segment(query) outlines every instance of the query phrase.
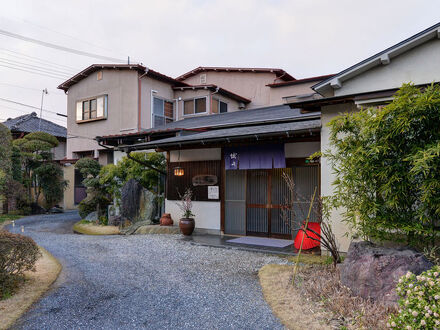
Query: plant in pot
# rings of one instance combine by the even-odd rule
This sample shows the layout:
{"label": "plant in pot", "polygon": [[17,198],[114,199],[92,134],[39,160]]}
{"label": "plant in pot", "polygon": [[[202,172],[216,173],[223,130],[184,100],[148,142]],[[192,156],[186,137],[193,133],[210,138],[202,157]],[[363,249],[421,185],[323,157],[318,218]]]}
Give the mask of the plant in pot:
{"label": "plant in pot", "polygon": [[182,196],[179,194],[181,200],[177,204],[183,213],[183,217],[179,221],[179,228],[183,235],[189,236],[193,233],[195,225],[194,216],[192,212],[192,198],[193,192],[189,187]]}

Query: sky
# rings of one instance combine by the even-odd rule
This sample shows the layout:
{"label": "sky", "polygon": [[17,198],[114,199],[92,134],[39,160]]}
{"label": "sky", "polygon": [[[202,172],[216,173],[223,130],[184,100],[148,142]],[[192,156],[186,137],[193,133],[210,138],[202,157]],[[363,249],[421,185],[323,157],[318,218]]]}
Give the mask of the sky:
{"label": "sky", "polygon": [[44,96],[42,117],[65,126],[66,120],[55,113],[66,114],[66,96],[57,86],[92,63],[110,63],[115,61],[83,56],[47,47],[21,39],[25,37],[76,50],[112,58],[126,63],[129,55],[131,62],[137,62],[169,76],[176,77],[198,66],[259,67],[282,68],[297,78],[336,73],[440,21],[440,0],[410,0],[266,0],[166,0],[154,1],[78,0],[72,1],[58,0],[20,1],[0,0],[0,121],[35,111],[39,114],[43,89],[47,88],[48,94]]}

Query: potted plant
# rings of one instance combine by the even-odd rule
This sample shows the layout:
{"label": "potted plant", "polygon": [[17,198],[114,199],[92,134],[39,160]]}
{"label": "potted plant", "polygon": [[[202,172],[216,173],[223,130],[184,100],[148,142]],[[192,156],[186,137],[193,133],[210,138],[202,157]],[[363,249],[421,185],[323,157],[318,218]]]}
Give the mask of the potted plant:
{"label": "potted plant", "polygon": [[195,226],[194,215],[191,210],[192,210],[192,198],[193,192],[189,187],[182,196],[179,194],[181,201],[177,203],[179,207],[183,213],[183,217],[179,221],[179,227],[183,235],[189,236],[193,233]]}

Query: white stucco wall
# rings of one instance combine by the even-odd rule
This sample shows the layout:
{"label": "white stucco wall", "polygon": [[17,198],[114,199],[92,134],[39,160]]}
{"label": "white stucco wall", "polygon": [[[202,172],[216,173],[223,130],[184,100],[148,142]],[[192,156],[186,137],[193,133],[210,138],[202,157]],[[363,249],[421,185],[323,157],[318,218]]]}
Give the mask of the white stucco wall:
{"label": "white stucco wall", "polygon": [[286,143],[285,146],[285,157],[288,158],[306,158],[310,156],[312,154],[320,150],[320,142],[318,141],[316,142],[308,142]]}
{"label": "white stucco wall", "polygon": [[[221,211],[220,202],[216,201],[215,202],[201,201],[194,201],[193,206],[192,213],[194,214],[195,224],[196,229],[208,230],[214,233],[220,233],[220,227],[221,219],[220,221]],[[179,220],[182,216],[182,212],[179,208],[175,201],[165,199],[165,212],[170,213],[176,227],[178,225]]]}
{"label": "white stucco wall", "polygon": [[346,95],[401,87],[403,83],[411,82],[415,84],[421,84],[430,83],[440,80],[440,66],[437,64],[440,63],[440,39],[433,39],[409,51],[391,59],[390,63],[386,65],[380,65],[346,81],[342,82],[342,88],[334,90],[335,96]]}
{"label": "white stucco wall", "polygon": [[[348,112],[357,111],[357,107],[353,104],[341,104],[337,105],[326,106],[322,108],[322,114],[321,119],[322,123],[321,136],[321,150],[324,152],[330,149],[329,138],[330,134],[330,130],[327,126],[328,122],[341,113]],[[345,235],[349,230],[347,224],[342,221],[343,219],[342,215],[343,211],[339,209],[331,211],[330,219],[333,231],[338,241],[340,251],[347,252],[351,239]],[[330,164],[326,158],[322,156],[321,161],[321,196],[330,196],[333,194],[334,188],[332,184],[335,179],[335,176],[332,171]]]}

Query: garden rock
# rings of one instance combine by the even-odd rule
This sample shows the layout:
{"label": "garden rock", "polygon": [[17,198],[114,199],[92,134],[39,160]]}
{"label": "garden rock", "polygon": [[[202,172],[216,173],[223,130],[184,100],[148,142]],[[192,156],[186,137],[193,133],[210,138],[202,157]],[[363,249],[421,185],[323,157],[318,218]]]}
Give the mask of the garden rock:
{"label": "garden rock", "polygon": [[121,214],[122,218],[127,219],[133,223],[140,221],[151,221],[153,215],[155,210],[155,197],[153,193],[143,188],[141,184],[134,179],[130,179],[123,187],[121,191]]}
{"label": "garden rock", "polygon": [[422,254],[408,248],[389,248],[377,246],[369,242],[351,242],[346,259],[340,267],[341,275],[341,283],[351,289],[354,295],[367,299],[382,300],[386,303],[391,304],[395,304],[398,299],[395,289],[399,278],[409,271],[417,275],[433,266]]}
{"label": "garden rock", "polygon": [[92,212],[87,215],[84,219],[84,220],[92,222],[94,221],[98,221],[98,213],[95,211],[96,212]]}

